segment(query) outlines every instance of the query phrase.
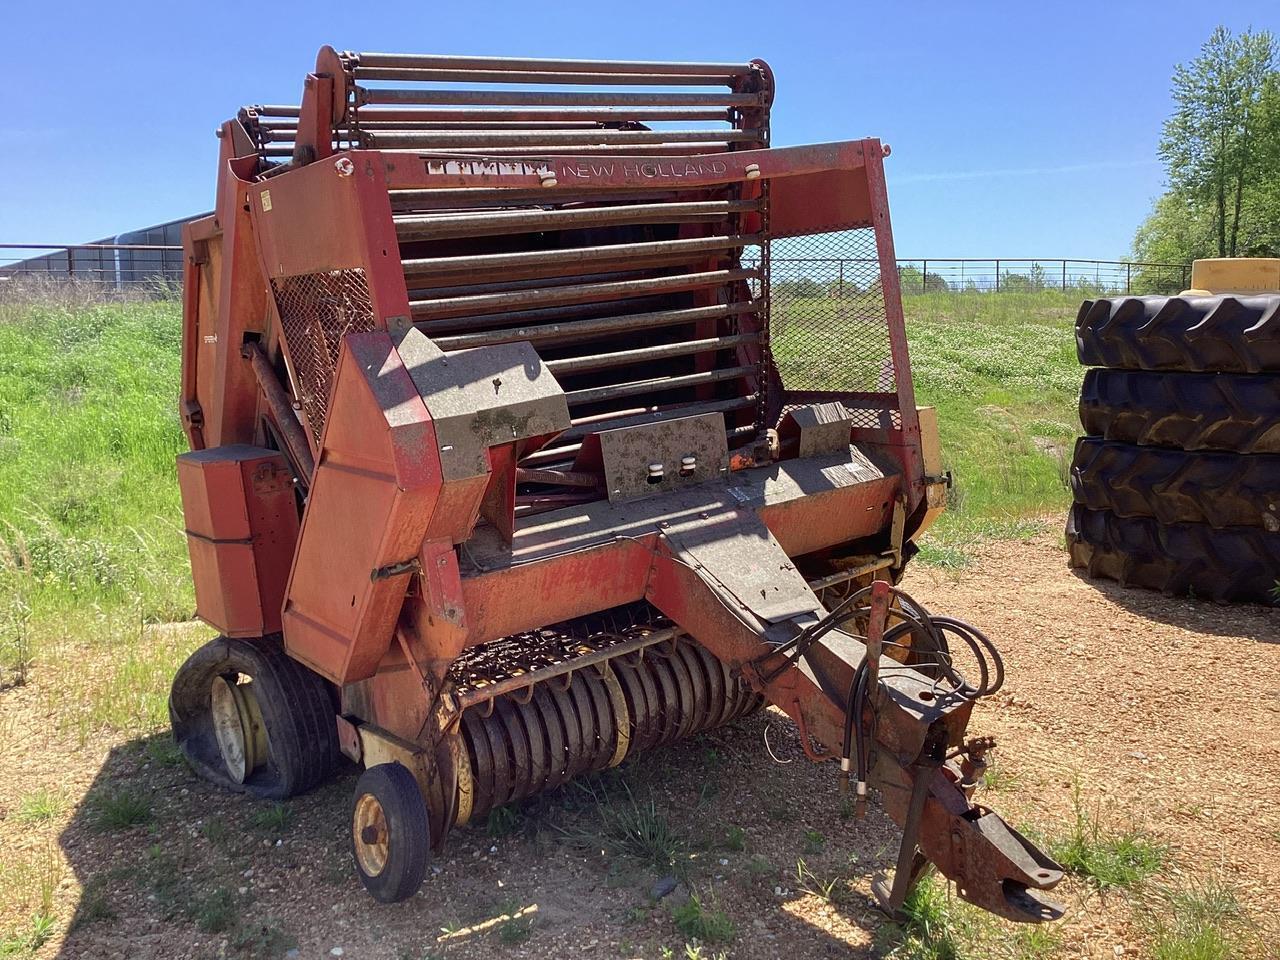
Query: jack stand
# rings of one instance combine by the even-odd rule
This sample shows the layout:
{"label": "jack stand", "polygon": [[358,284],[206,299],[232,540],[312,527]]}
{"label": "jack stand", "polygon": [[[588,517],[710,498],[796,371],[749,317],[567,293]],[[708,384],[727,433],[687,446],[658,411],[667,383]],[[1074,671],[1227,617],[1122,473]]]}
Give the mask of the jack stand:
{"label": "jack stand", "polygon": [[928,741],[913,767],[915,773],[895,871],[891,888],[883,872],[876,876],[871,885],[872,893],[880,910],[897,923],[906,919],[902,909],[908,895],[930,866],[930,861],[919,851],[918,842],[921,822],[933,772],[942,763],[940,744]]}

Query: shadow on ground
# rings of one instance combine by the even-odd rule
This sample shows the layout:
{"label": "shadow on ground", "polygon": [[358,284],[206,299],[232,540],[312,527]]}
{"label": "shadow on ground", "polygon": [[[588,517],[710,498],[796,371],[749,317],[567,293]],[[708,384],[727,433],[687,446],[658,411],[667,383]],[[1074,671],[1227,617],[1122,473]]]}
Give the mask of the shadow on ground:
{"label": "shadow on ground", "polygon": [[1280,643],[1280,607],[1249,603],[1222,604],[1186,596],[1181,597],[1167,596],[1158,591],[1136,586],[1124,586],[1111,580],[1099,579],[1090,580],[1081,570],[1071,569],[1072,575],[1096,590],[1111,601],[1140,617],[1201,633],[1265,643]]}
{"label": "shadow on ground", "polygon": [[[347,849],[348,800],[355,781],[351,770],[310,794],[277,806],[226,793],[194,778],[165,734],[131,741],[113,750],[59,840],[82,891],[59,958],[308,957],[387,958],[399,960],[504,956],[684,957],[686,944],[702,939],[707,960],[726,949],[733,957],[871,955],[880,921],[865,899],[870,874],[888,865],[896,851],[897,829],[877,810],[865,821],[843,820],[832,768],[805,763],[791,725],[766,712],[491,816],[488,822],[455,831],[419,895],[398,906],[375,905],[355,879]],[[655,884],[670,876],[678,881],[670,895],[655,900]],[[783,763],[773,761],[762,744],[767,725],[773,752]]]}

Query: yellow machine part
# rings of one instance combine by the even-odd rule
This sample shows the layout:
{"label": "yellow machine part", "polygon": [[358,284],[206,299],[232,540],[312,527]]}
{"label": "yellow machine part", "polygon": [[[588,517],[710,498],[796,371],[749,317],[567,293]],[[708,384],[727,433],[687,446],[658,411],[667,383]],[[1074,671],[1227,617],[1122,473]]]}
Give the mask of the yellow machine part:
{"label": "yellow machine part", "polygon": [[1280,293],[1280,258],[1213,258],[1195,260],[1192,265],[1191,280],[1191,289],[1182,292],[1184,296],[1228,294]]}
{"label": "yellow machine part", "polygon": [[947,486],[944,472],[936,409],[932,407],[918,407],[923,463],[926,480],[926,496],[927,512],[918,529],[913,532],[912,539],[917,540],[935,521],[945,509]]}

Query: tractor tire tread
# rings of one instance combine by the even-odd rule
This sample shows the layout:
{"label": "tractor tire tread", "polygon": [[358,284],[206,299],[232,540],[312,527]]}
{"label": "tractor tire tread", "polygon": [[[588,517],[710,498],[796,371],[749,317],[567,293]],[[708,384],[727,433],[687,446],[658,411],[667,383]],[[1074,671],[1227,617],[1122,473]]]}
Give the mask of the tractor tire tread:
{"label": "tractor tire tread", "polygon": [[1120,517],[1153,517],[1163,523],[1201,523],[1217,529],[1229,527],[1260,527],[1272,533],[1280,532],[1280,497],[1276,482],[1280,475],[1280,455],[1251,455],[1217,452],[1186,452],[1172,449],[1113,442],[1085,436],[1077,441],[1069,479],[1076,502],[1089,509],[1109,511]]}
{"label": "tractor tire tread", "polygon": [[1065,534],[1071,566],[1084,570],[1091,579],[1104,578],[1158,590],[1168,595],[1211,599],[1219,603],[1247,601],[1276,603],[1275,587],[1280,577],[1280,534],[1245,527],[1216,530],[1203,524],[1162,524],[1151,518],[1122,518],[1108,511],[1091,510],[1078,504],[1071,509]]}
{"label": "tractor tire tread", "polygon": [[1280,454],[1280,376],[1256,375],[1165,373],[1093,369],[1086,371],[1080,401],[1080,418],[1086,434],[1124,443],[1164,446],[1189,451],[1212,450],[1251,454]]}
{"label": "tractor tire tread", "polygon": [[1122,369],[1247,373],[1280,372],[1280,294],[1250,295],[1168,296],[1128,296],[1084,301],[1078,313],[1075,327],[1078,358],[1083,365]]}

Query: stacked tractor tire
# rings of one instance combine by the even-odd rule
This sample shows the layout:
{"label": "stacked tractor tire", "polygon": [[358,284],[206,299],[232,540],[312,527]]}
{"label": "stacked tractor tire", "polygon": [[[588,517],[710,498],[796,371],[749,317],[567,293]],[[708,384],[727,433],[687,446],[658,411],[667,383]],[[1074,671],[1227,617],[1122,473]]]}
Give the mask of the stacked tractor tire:
{"label": "stacked tractor tire", "polygon": [[1087,366],[1079,411],[1086,436],[1077,441],[1071,473],[1074,501],[1066,531],[1071,564],[1093,576],[1216,601],[1280,602],[1280,294],[1118,298],[1085,301],[1076,320],[1079,362]]}

